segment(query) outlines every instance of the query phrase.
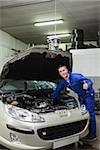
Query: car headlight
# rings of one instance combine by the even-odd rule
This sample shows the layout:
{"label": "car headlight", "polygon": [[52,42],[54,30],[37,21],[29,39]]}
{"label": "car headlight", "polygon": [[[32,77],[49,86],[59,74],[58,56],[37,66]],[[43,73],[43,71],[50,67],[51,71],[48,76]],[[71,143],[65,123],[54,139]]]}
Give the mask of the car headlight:
{"label": "car headlight", "polygon": [[83,115],[87,113],[88,112],[85,105],[83,104],[80,106],[81,110],[81,114]]}
{"label": "car headlight", "polygon": [[45,119],[38,114],[37,113],[33,113],[27,110],[17,107],[9,105],[5,105],[5,109],[8,114],[9,115],[14,118],[25,122],[29,122],[36,123],[45,122]]}

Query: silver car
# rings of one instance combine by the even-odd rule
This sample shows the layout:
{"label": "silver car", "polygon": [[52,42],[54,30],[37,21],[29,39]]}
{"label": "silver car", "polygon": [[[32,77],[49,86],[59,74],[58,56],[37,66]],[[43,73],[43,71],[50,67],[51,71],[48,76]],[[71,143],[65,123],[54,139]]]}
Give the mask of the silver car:
{"label": "silver car", "polygon": [[71,55],[70,53],[60,51],[56,52],[44,49],[31,49],[19,54],[5,65],[1,74],[0,91],[0,144],[4,145],[4,146],[13,150],[40,150],[51,149],[49,148],[55,149],[78,141],[87,135],[89,131],[88,129],[89,125],[89,114],[84,105],[80,106],[79,100],[73,97],[68,95],[66,89],[60,93],[54,105],[53,106],[51,102],[50,95],[56,87],[56,82],[59,78],[56,69],[57,65],[62,62],[67,63],[70,69],[72,68]]}

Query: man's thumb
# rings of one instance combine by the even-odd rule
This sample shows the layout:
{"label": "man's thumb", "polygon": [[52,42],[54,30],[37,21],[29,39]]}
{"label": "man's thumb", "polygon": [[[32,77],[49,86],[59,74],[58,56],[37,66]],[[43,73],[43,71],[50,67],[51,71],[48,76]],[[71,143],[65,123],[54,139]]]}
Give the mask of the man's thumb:
{"label": "man's thumb", "polygon": [[87,83],[84,79],[84,84]]}

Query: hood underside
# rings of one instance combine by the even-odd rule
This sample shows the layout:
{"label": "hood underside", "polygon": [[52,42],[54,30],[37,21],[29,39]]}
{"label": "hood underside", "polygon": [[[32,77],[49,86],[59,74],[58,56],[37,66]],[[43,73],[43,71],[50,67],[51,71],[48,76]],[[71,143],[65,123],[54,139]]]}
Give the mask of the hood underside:
{"label": "hood underside", "polygon": [[18,55],[5,64],[5,66],[3,68],[1,75],[1,79],[6,79],[29,80],[49,80],[47,81],[55,80],[59,78],[61,77],[58,74],[57,69],[58,65],[62,64],[66,65],[69,69],[70,71],[72,68],[72,64],[71,53],[62,51],[56,52],[50,50],[44,49],[39,49],[31,48],[33,49],[28,49],[28,50],[18,54]]}

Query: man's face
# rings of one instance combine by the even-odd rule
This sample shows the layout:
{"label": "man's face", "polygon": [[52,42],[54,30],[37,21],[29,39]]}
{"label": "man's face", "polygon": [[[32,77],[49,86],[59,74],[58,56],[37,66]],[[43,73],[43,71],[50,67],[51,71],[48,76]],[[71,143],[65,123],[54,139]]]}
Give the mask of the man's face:
{"label": "man's face", "polygon": [[66,66],[61,66],[63,67],[59,67],[58,70],[59,73],[62,78],[66,79],[68,76],[68,68],[67,70]]}

